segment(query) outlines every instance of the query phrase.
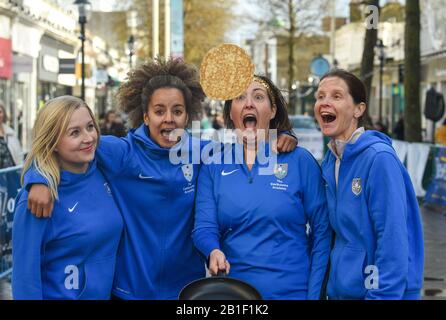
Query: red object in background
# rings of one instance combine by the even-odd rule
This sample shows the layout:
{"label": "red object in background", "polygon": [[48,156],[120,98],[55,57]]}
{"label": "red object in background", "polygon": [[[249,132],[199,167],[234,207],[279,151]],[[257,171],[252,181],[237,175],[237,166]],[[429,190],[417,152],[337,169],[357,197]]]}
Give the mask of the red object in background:
{"label": "red object in background", "polygon": [[11,79],[12,75],[12,43],[10,39],[0,38],[0,78],[2,78]]}

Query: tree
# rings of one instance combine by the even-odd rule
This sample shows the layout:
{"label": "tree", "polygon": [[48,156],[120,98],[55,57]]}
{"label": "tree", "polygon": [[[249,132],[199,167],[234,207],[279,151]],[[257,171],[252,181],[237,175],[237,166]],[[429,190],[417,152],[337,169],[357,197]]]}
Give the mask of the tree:
{"label": "tree", "polygon": [[[378,32],[377,28],[367,27],[364,42],[364,47],[362,57],[360,73],[360,77],[363,81],[365,85],[367,94],[367,105],[369,106],[372,84],[374,68],[375,50],[375,46],[377,42],[378,36]],[[369,107],[364,114],[364,125],[368,128],[372,128],[372,123],[369,112]],[[370,0],[364,1],[365,5],[374,6],[380,11],[379,0]]]}
{"label": "tree", "polygon": [[215,0],[184,0],[183,7],[184,5],[185,60],[199,66],[204,56],[211,48],[224,42],[226,33],[232,28],[232,24],[238,19],[236,15],[230,11],[235,4],[235,0],[227,0],[223,1]]}
{"label": "tree", "polygon": [[[295,47],[297,38],[301,37],[305,34],[317,33],[320,28],[321,18],[320,14],[325,11],[328,2],[324,0],[272,0],[264,1],[256,0],[258,7],[264,9],[265,14],[262,18],[262,22],[269,21],[280,21],[280,23],[274,23],[274,27],[270,22],[271,31],[277,35],[286,33],[286,43],[288,55],[288,79],[287,84],[288,88],[288,92],[292,92],[292,87],[295,80],[296,68],[296,52]],[[288,98],[288,102],[290,102],[291,95],[289,93]],[[265,20],[265,15],[268,17]]]}
{"label": "tree", "polygon": [[404,83],[405,93],[405,102],[406,108],[404,113],[405,131],[405,139],[410,142],[421,142],[421,118],[420,95],[420,79],[421,81],[420,60],[420,7],[419,0],[406,0],[405,44],[405,61],[404,65],[405,71]]}
{"label": "tree", "polygon": [[[198,68],[202,59],[209,49],[224,42],[226,33],[231,27],[235,17],[231,10],[235,3],[235,0],[228,0],[224,1],[216,0],[183,0],[184,38],[184,57],[187,62],[195,64]],[[152,0],[125,0],[118,4],[120,8],[127,7],[138,12],[137,40],[139,43],[139,51],[137,55],[145,59],[152,56]],[[160,40],[160,54],[165,56],[164,49],[164,0],[160,0],[160,22],[159,26]],[[116,26],[118,29],[126,26]]]}
{"label": "tree", "polygon": [[380,21],[382,22],[387,21],[404,22],[404,15],[405,9],[404,5],[398,2],[389,2],[382,7],[380,15]]}

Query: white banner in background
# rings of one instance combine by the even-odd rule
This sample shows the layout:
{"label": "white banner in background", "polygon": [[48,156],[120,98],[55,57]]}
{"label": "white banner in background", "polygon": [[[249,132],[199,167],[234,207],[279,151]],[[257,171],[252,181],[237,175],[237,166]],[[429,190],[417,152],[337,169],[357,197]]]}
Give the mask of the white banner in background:
{"label": "white banner in background", "polygon": [[409,143],[408,147],[407,160],[407,169],[413,184],[415,192],[418,197],[424,197],[426,192],[422,186],[422,182],[429,154],[431,146],[430,144],[422,143]]}
{"label": "white banner in background", "polygon": [[405,164],[405,161],[407,156],[409,143],[405,141],[396,140],[392,140],[392,145],[398,157],[403,164]]}

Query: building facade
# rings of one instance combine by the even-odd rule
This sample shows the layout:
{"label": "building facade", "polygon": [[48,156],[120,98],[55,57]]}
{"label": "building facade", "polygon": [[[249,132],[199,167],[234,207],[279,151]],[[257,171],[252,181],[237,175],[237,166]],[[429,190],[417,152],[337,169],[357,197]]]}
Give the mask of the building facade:
{"label": "building facade", "polygon": [[[81,62],[78,18],[77,13],[65,9],[57,5],[56,1],[46,0],[0,0],[0,98],[5,104],[9,119],[9,125],[16,130],[25,152],[29,150],[32,142],[32,130],[38,109],[49,99],[63,95],[70,95],[81,96]],[[95,113],[100,113],[111,107],[112,97],[106,87],[110,85],[109,68],[115,75],[113,84],[117,85],[124,78],[129,66],[126,57],[112,48],[118,43],[110,45],[89,29],[88,22],[87,27],[85,46],[85,66],[86,72],[85,83],[86,91],[85,100]]]}

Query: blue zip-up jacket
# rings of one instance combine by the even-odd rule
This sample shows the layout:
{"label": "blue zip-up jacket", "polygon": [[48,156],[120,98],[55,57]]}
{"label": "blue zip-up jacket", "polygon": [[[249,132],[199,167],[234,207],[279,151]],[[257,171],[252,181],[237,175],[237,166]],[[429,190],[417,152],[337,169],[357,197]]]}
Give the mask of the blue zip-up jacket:
{"label": "blue zip-up jacket", "polygon": [[15,214],[13,224],[13,258],[12,291],[14,299],[38,300],[43,299],[109,299],[111,294],[118,246],[123,227],[122,217],[116,205],[107,182],[93,160],[85,174],[76,174],[66,171],[61,171],[61,180],[58,188],[59,200],[55,202],[51,219],[39,219],[33,216],[27,208],[28,193],[23,187],[17,196]]}
{"label": "blue zip-up jacket", "polygon": [[[205,276],[205,263],[193,245],[191,234],[193,226],[193,212],[196,183],[200,164],[172,164],[169,158],[170,149],[162,148],[152,141],[147,127],[143,125],[132,131],[123,140],[112,136],[101,137],[101,144],[97,152],[98,160],[108,178],[125,221],[125,230],[118,254],[115,282],[113,288],[113,294],[123,299],[177,299],[182,288],[190,282]],[[200,150],[200,141],[186,136],[183,142],[171,150],[178,150],[185,143],[189,144],[189,150],[195,149],[199,158]],[[191,154],[186,154],[185,163],[191,161]]]}
{"label": "blue zip-up jacket", "polygon": [[[199,163],[201,142],[186,135],[180,144],[173,147],[172,151],[176,152],[181,148],[189,152],[182,151],[182,163],[172,164],[169,157],[170,149],[162,148],[152,141],[147,127],[143,124],[137,129],[131,130],[125,138],[119,138],[112,136],[103,136],[96,152],[98,163],[110,184],[117,204],[122,214],[125,225],[122,239],[119,247],[113,291],[114,295],[124,300],[151,299],[169,300],[177,298],[182,288],[190,282],[205,276],[205,262],[194,247],[191,237],[196,183],[200,164],[182,164],[192,162]],[[25,186],[35,183],[47,183],[35,170],[29,170],[25,176]]]}
{"label": "blue zip-up jacket", "polygon": [[332,227],[336,235],[335,245],[331,253],[331,268],[327,290],[327,294],[330,299],[419,299],[422,285],[424,256],[422,226],[418,204],[409,175],[397,156],[391,145],[391,141],[387,136],[376,131],[365,131],[354,144],[347,144],[340,163],[338,186],[336,190],[335,173],[335,155],[329,150],[322,164],[323,175],[327,183],[327,199]]}
{"label": "blue zip-up jacket", "polygon": [[[198,184],[195,225],[193,235],[195,245],[206,258],[213,249],[221,249],[232,267],[228,276],[244,280],[258,289],[264,299],[319,299],[321,288],[329,257],[331,233],[326,204],[325,189],[320,168],[316,161],[305,149],[297,148],[292,152],[278,155],[277,164],[282,170],[267,175],[259,174],[261,168],[266,168],[269,164],[260,164],[257,159],[250,172],[243,160],[243,156],[234,158],[236,144],[224,151],[232,153],[225,159],[233,159],[233,164],[213,164],[205,165],[201,168]],[[312,230],[309,237],[306,232],[307,222]]]}

